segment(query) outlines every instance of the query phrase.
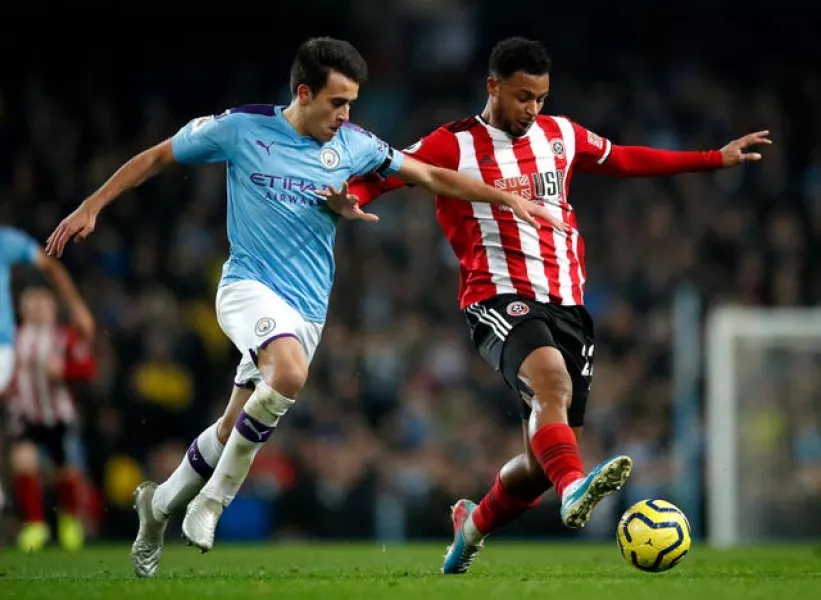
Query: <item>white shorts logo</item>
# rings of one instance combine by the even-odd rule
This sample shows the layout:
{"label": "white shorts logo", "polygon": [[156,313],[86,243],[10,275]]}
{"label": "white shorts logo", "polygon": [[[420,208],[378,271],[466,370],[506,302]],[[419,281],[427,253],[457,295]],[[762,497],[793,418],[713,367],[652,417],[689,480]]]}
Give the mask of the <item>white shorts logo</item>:
{"label": "white shorts logo", "polygon": [[328,169],[333,169],[339,166],[340,162],[340,157],[337,151],[332,148],[323,148],[320,153],[320,159],[323,165]]}
{"label": "white shorts logo", "polygon": [[514,317],[518,317],[526,315],[530,312],[529,306],[523,302],[519,301],[514,301],[507,306],[506,311],[508,315]]}
{"label": "white shorts logo", "polygon": [[275,327],[275,321],[271,318],[265,317],[258,320],[255,326],[255,334],[260,337],[264,336],[271,332]]}

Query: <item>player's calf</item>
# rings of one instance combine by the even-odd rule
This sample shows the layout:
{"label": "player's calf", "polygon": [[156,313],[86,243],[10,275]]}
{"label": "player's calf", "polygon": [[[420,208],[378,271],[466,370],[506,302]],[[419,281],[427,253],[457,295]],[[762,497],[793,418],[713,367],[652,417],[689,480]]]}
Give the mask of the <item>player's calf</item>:
{"label": "player's calf", "polygon": [[585,477],[576,435],[567,423],[567,414],[572,397],[572,382],[561,353],[556,348],[544,347],[534,351],[523,361],[519,374],[532,388],[531,412],[529,426],[531,448],[547,476],[556,488],[562,503],[561,513],[563,522],[569,527],[581,527],[586,523],[592,510],[601,499],[621,488],[629,475],[632,463],[628,457],[618,457],[597,467],[589,476]]}

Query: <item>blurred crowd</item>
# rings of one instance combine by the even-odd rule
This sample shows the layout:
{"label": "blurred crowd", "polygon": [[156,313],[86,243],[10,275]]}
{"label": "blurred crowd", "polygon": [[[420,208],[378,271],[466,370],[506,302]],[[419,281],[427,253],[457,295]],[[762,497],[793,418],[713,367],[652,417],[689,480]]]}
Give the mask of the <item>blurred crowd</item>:
{"label": "blurred crowd", "polygon": [[[678,283],[694,282],[706,302],[731,301],[748,305],[808,305],[821,301],[821,143],[821,70],[785,70],[782,57],[739,67],[718,51],[699,53],[695,43],[662,57],[647,51],[647,38],[599,36],[602,24],[562,29],[512,29],[484,3],[406,1],[353,3],[331,33],[348,36],[368,58],[372,75],[355,107],[353,120],[402,148],[442,123],[482,111],[486,57],[493,43],[509,33],[537,36],[553,49],[556,71],[546,112],[566,115],[616,143],[687,149],[716,148],[745,133],[767,128],[775,141],[760,164],[736,170],[656,180],[619,180],[577,175],[570,194],[587,242],[587,304],[597,323],[596,366],[583,446],[586,465],[616,451],[629,453],[638,463],[630,489],[591,525],[589,535],[610,535],[613,516],[623,502],[670,490],[671,299]],[[338,273],[328,322],[307,389],[259,457],[243,492],[221,523],[225,537],[255,536],[402,539],[448,535],[448,504],[464,495],[478,500],[500,466],[522,446],[517,399],[472,348],[457,302],[457,265],[436,224],[431,196],[407,189],[387,195],[370,207],[382,217],[378,224],[341,223],[337,242]],[[222,413],[238,356],[215,322],[214,291],[226,253],[224,172],[217,165],[163,174],[108,207],[89,241],[70,247],[63,261],[81,285],[99,322],[99,378],[78,396],[83,414],[75,455],[88,474],[88,525],[100,538],[128,538],[134,531],[130,492],[142,478],[163,479],[174,469],[191,439]],[[287,102],[286,71],[291,52],[301,38],[322,33],[304,26],[291,44],[268,41],[281,58],[238,56],[229,72],[181,53],[162,68],[130,56],[129,70],[104,77],[86,64],[58,72],[44,60],[0,91],[0,174],[0,222],[18,225],[43,242],[59,220],[133,154],[169,136],[191,118],[248,102]],[[563,535],[551,493],[540,508],[506,531],[511,535]],[[597,49],[578,52],[579,34],[587,45],[597,38]],[[673,28],[672,40],[700,35]],[[15,286],[24,287],[30,274],[20,272]]]}

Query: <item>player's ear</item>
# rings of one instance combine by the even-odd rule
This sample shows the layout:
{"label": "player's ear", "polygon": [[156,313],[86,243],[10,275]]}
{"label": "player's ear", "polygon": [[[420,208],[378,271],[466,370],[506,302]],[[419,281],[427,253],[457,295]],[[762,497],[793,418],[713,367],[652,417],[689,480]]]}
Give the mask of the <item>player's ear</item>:
{"label": "player's ear", "polygon": [[499,87],[499,80],[492,75],[487,77],[486,82],[486,89],[489,96],[494,96],[498,93]]}
{"label": "player's ear", "polygon": [[296,92],[300,105],[307,105],[313,97],[313,93],[311,91],[309,86],[305,84],[300,84],[297,88]]}

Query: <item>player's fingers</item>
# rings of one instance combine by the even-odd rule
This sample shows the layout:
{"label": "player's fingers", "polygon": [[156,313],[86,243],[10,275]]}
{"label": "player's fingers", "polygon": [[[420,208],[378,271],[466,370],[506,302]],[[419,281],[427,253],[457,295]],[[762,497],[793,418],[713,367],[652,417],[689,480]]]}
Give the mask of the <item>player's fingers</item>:
{"label": "player's fingers", "polygon": [[314,191],[315,194],[320,196],[323,197],[327,198],[331,196],[331,192],[328,190],[323,189],[319,189]]}
{"label": "player's fingers", "polygon": [[743,162],[753,162],[761,160],[762,156],[760,153],[748,153],[742,155],[741,158]]}
{"label": "player's fingers", "polygon": [[368,213],[362,210],[358,206],[354,208],[354,214],[360,219],[367,222],[378,222],[379,218],[376,214]]}
{"label": "player's fingers", "polygon": [[62,256],[63,250],[65,246],[66,240],[67,235],[65,226],[61,225],[56,235],[53,246],[54,255],[58,257]]}
{"label": "player's fingers", "polygon": [[343,195],[348,196],[349,186],[347,179],[342,185],[341,192]]}
{"label": "player's fingers", "polygon": [[541,229],[541,226],[536,219],[527,209],[521,209],[517,211],[519,217],[532,226],[537,229]]}

